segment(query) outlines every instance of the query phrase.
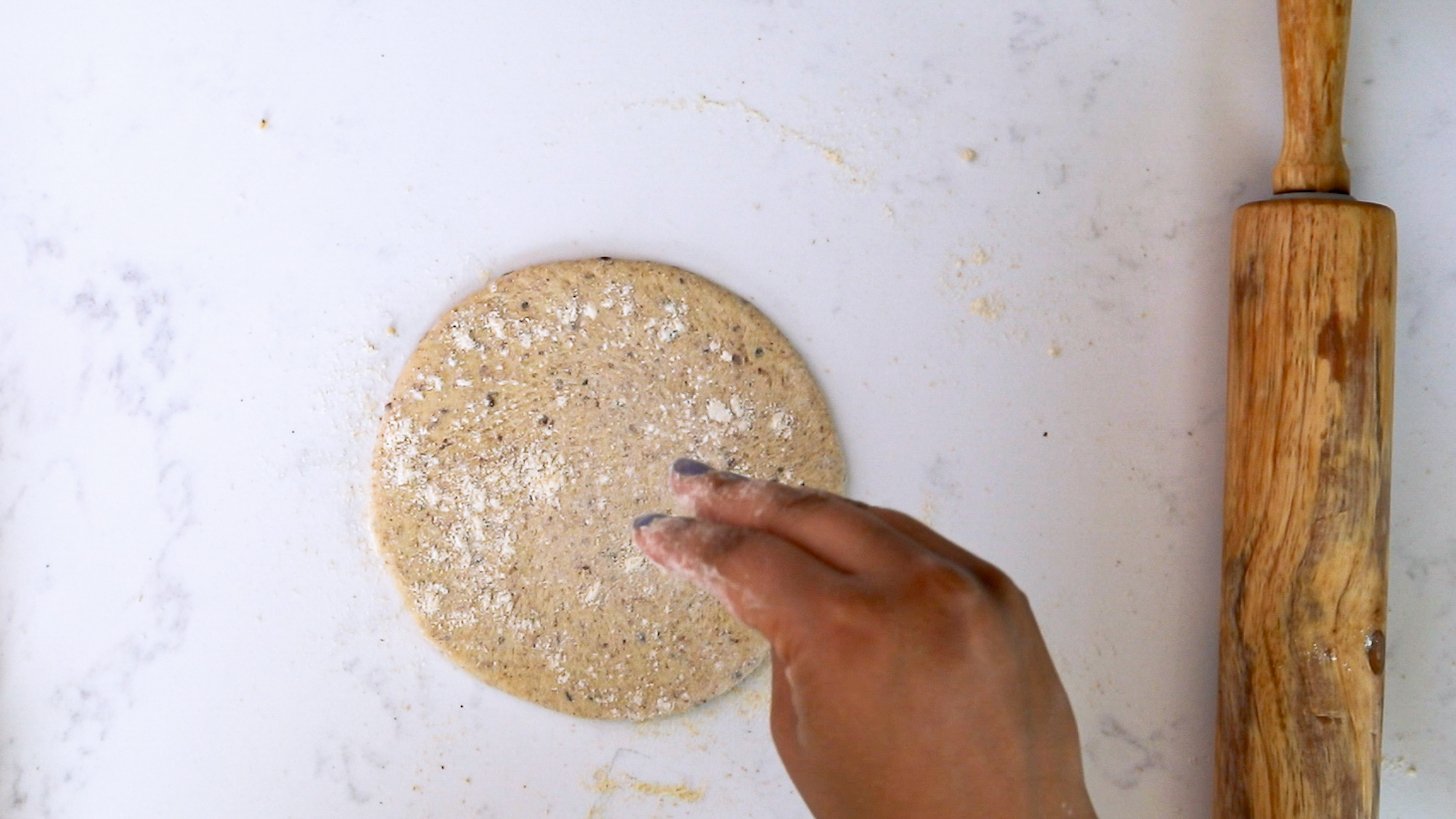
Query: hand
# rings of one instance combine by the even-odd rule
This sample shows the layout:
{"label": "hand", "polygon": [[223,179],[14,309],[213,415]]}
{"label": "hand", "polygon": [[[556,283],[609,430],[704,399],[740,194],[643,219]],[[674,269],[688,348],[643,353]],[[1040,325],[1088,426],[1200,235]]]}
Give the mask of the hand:
{"label": "hand", "polygon": [[906,515],[821,492],[743,478],[685,459],[673,464],[670,487],[692,517],[647,516],[635,522],[635,542],[654,562],[716,595],[734,615],[763,634],[772,648],[771,732],[786,769],[811,810],[819,817],[1094,817],[1085,788],[1075,718],[1025,597],[1006,575]]}

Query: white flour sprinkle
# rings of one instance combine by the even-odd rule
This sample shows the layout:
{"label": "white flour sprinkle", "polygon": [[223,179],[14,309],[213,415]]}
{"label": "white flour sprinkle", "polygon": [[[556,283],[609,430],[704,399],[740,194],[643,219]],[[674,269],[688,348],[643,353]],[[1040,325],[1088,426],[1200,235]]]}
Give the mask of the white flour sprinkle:
{"label": "white flour sprinkle", "polygon": [[707,401],[706,410],[706,416],[711,420],[718,423],[727,423],[733,421],[733,414],[728,405],[716,398],[712,398]]}
{"label": "white flour sprinkle", "polygon": [[464,352],[469,352],[474,350],[479,346],[466,328],[456,323],[451,325],[450,333],[452,342],[457,350]]}
{"label": "white flour sprinkle", "polygon": [[415,586],[412,590],[415,596],[415,603],[420,612],[426,616],[432,616],[438,612],[442,601],[449,591],[447,587],[438,583],[422,583]]}
{"label": "white flour sprinkle", "polygon": [[498,312],[492,311],[485,316],[484,323],[487,329],[491,331],[495,338],[502,340],[506,339],[505,332],[505,322]]}
{"label": "white flour sprinkle", "polygon": [[794,416],[787,412],[781,410],[774,412],[770,419],[770,431],[774,434],[781,438],[786,439],[790,438],[793,434]]}
{"label": "white flour sprinkle", "polygon": [[602,585],[601,581],[595,581],[582,597],[582,603],[585,605],[591,605],[595,603],[600,599],[602,591]]}

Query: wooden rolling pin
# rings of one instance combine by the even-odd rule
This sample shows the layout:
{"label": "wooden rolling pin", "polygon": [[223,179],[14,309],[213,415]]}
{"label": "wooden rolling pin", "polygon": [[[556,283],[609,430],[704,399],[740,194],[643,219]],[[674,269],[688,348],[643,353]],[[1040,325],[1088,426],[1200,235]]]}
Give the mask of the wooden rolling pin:
{"label": "wooden rolling pin", "polygon": [[1374,817],[1378,809],[1384,658],[1393,377],[1394,215],[1389,208],[1349,198],[1349,172],[1343,156],[1340,123],[1351,0],[1279,0],[1279,17],[1285,109],[1284,147],[1273,175],[1275,198],[1242,206],[1235,214],[1233,234],[1219,700],[1216,748],[1216,816],[1280,819]]}
{"label": "wooden rolling pin", "polygon": [[1216,816],[1283,819],[1375,816],[1380,797],[1380,714],[1385,683],[1386,546],[1390,512],[1390,416],[1392,412],[1392,317],[1395,294],[1395,216],[1389,208],[1348,198],[1350,176],[1341,147],[1340,120],[1351,0],[1279,0],[1280,46],[1284,69],[1284,148],[1274,169],[1274,199],[1243,205],[1234,216],[1229,326],[1229,423],[1224,484],[1223,609],[1219,645],[1219,722],[1216,751]]}

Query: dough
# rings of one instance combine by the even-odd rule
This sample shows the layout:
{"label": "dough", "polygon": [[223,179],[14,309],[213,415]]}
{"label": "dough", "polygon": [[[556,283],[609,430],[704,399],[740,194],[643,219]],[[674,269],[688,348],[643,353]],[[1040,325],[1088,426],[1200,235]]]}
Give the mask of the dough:
{"label": "dough", "polygon": [[709,596],[655,569],[630,542],[630,521],[640,513],[671,511],[665,476],[672,460],[685,455],[751,475],[839,490],[845,467],[823,396],[805,366],[774,326],[746,301],[695,275],[666,265],[603,258],[541,265],[505,274],[448,312],[419,343],[387,402],[374,458],[374,530],[382,551],[423,629],[455,661],[498,689],[563,712],[586,717],[644,719],[695,706],[731,688],[763,661],[767,645]]}

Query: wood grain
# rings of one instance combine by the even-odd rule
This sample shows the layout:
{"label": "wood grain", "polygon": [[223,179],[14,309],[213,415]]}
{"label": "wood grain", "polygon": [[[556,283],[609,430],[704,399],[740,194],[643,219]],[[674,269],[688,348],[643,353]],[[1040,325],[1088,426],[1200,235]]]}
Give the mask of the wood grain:
{"label": "wood grain", "polygon": [[1349,193],[1351,176],[1343,154],[1341,122],[1347,46],[1350,26],[1351,0],[1279,0],[1279,21],[1284,103],[1284,139],[1280,157],[1273,173],[1274,193],[1303,192]]}
{"label": "wood grain", "polygon": [[1395,215],[1383,206],[1345,199],[1264,200],[1236,212],[1233,239],[1220,678],[1217,748],[1217,817],[1372,817],[1377,811],[1382,712],[1393,366],[1392,321],[1395,261]]}

